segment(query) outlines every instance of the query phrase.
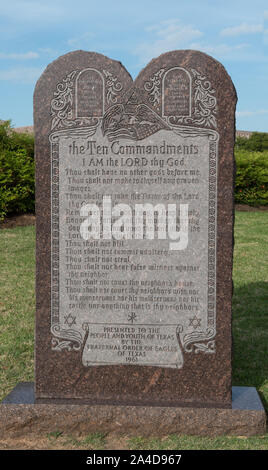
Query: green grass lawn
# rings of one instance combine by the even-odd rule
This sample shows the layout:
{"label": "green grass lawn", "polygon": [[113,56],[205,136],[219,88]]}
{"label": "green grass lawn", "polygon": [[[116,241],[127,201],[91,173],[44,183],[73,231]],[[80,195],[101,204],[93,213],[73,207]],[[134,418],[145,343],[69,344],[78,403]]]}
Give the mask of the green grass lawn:
{"label": "green grass lawn", "polygon": [[[234,282],[233,309],[233,385],[257,387],[267,412],[268,410],[268,251],[268,211],[266,212],[236,212],[234,262],[233,278]],[[34,381],[34,322],[35,302],[34,287],[35,255],[34,251],[35,231],[33,226],[0,230],[0,304],[1,326],[0,359],[0,401],[19,381]],[[208,438],[191,436],[168,436],[162,439],[144,439],[138,436],[134,438],[124,437],[124,448],[137,449],[268,449],[268,434],[249,438],[229,437]],[[79,439],[69,436],[63,436],[59,429],[59,434],[46,437],[49,443],[76,448],[109,448],[109,438],[105,436],[84,436]]]}
{"label": "green grass lawn", "polygon": [[33,380],[34,358],[34,326],[35,304],[35,231],[33,226],[27,226],[0,230],[0,304],[1,326],[0,357],[0,400],[20,381],[26,381]]}

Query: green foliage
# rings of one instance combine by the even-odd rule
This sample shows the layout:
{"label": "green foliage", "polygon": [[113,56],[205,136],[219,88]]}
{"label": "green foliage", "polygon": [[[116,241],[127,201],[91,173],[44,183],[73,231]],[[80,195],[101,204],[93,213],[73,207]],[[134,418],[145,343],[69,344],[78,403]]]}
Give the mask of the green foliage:
{"label": "green foliage", "polygon": [[268,151],[268,133],[254,132],[253,132],[249,139],[244,137],[237,137],[236,142],[236,149],[261,152]]}
{"label": "green foliage", "polygon": [[35,201],[34,200],[35,192],[34,169],[34,139],[33,135],[15,133],[10,126],[10,122],[8,121],[0,124],[0,220],[9,214],[28,212],[34,212]]}
{"label": "green foliage", "polygon": [[244,150],[235,150],[236,168],[235,200],[234,202],[251,205],[268,205],[268,151],[264,152],[251,152]]}

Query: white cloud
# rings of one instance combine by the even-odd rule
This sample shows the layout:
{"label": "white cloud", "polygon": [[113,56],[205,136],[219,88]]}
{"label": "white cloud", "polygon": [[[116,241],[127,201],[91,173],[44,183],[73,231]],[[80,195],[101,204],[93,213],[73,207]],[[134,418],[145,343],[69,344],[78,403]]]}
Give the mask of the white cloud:
{"label": "white cloud", "polygon": [[228,44],[224,43],[218,44],[204,44],[197,42],[199,43],[191,43],[189,46],[190,49],[198,50],[208,54],[220,61],[231,61],[237,63],[241,63],[241,62],[250,64],[257,63],[261,63],[266,64],[268,62],[268,58],[267,54],[263,53],[261,48],[257,50],[250,43]]}
{"label": "white cloud", "polygon": [[4,70],[0,71],[0,80],[5,81],[11,81],[25,83],[35,83],[42,73],[43,72],[43,68],[39,67],[19,67],[14,69]]}
{"label": "white cloud", "polygon": [[46,2],[30,1],[16,0],[18,1],[1,2],[1,16],[9,18],[11,21],[22,22],[29,22],[41,20],[42,22],[47,20],[52,21],[59,20],[64,14],[64,8],[54,2],[50,4]]}
{"label": "white cloud", "polygon": [[217,44],[216,42],[205,42],[203,37],[204,33],[191,25],[182,25],[178,19],[173,20],[163,21],[159,24],[150,25],[146,28],[149,38],[146,42],[140,43],[134,52],[140,59],[140,65],[144,65],[151,59],[158,56],[162,53],[178,49],[189,49],[201,51],[216,58],[221,61],[222,60],[249,61],[254,62],[267,59],[252,49],[250,42],[240,42],[237,44],[230,44],[223,42]]}
{"label": "white cloud", "polygon": [[248,111],[250,110],[242,111],[237,111],[236,114],[237,117],[250,117],[256,115],[263,115],[268,114],[268,110],[262,109],[263,110]]}
{"label": "white cloud", "polygon": [[249,46],[246,43],[234,45],[221,44],[215,45],[203,45],[200,43],[193,43],[189,45],[191,49],[202,51],[208,54],[224,57],[232,55],[236,52],[239,51],[244,50]]}
{"label": "white cloud", "polygon": [[223,29],[220,33],[220,35],[225,36],[237,36],[245,34],[251,34],[262,33],[264,28],[262,24],[252,24],[252,25],[245,23],[243,23],[237,26],[231,27],[230,27]]}
{"label": "white cloud", "polygon": [[265,29],[264,32],[263,39],[263,43],[266,45],[268,45],[268,29]]}
{"label": "white cloud", "polygon": [[22,60],[35,59],[39,57],[39,54],[35,52],[30,52],[32,51],[25,53],[8,53],[8,54],[0,52],[0,59],[9,59]]}
{"label": "white cloud", "polygon": [[91,32],[87,32],[77,37],[71,38],[67,41],[67,44],[72,47],[81,47],[85,46],[88,42],[90,40],[97,35]]}
{"label": "white cloud", "polygon": [[146,42],[139,44],[134,53],[139,56],[141,63],[145,63],[149,60],[165,52],[186,47],[189,42],[204,35],[203,33],[191,25],[182,25],[179,20],[175,19],[164,21],[157,25],[152,25],[146,28],[146,32],[153,34],[153,38],[151,38]]}
{"label": "white cloud", "polygon": [[52,55],[58,54],[58,51],[55,50],[51,48],[47,47],[43,48],[38,48],[38,50],[42,53]]}

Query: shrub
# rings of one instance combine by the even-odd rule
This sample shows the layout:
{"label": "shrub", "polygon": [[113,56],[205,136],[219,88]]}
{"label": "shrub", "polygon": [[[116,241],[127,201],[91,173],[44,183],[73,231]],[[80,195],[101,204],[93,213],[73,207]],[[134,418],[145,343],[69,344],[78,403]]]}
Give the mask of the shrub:
{"label": "shrub", "polygon": [[10,126],[10,122],[6,121],[0,125],[0,221],[7,215],[16,213],[33,212],[35,204],[34,200],[35,196],[34,165],[34,140],[33,136],[26,134],[20,134],[13,131]]}
{"label": "shrub", "polygon": [[235,203],[242,203],[250,205],[268,205],[268,151],[264,152],[250,152],[243,150],[235,150],[236,166],[235,199]]}
{"label": "shrub", "polygon": [[236,149],[246,150],[251,151],[256,151],[261,152],[268,151],[268,133],[255,132],[254,131],[250,137],[250,138],[241,137],[237,137],[236,140]]}

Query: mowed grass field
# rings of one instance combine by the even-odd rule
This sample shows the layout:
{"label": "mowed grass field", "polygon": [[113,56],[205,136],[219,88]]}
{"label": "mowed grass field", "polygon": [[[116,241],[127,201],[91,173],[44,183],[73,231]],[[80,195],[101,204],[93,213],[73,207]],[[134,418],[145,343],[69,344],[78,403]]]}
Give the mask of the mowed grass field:
{"label": "mowed grass field", "polygon": [[[256,387],[268,412],[268,242],[268,211],[241,212],[236,211],[233,279],[234,283],[233,310],[233,385]],[[0,229],[0,313],[1,317],[0,366],[0,401],[20,381],[34,381],[34,359],[35,269],[35,230],[33,226]],[[37,443],[14,444],[13,448],[35,446],[31,448],[98,449],[263,449],[268,449],[268,434],[249,438],[224,436],[215,438],[208,438],[193,436],[167,436],[161,439],[156,438],[146,439],[139,436],[134,437],[122,436],[117,438],[99,433],[80,437],[65,435],[60,431],[38,439]],[[13,446],[9,442],[8,449]]]}

